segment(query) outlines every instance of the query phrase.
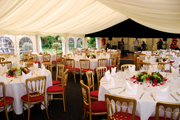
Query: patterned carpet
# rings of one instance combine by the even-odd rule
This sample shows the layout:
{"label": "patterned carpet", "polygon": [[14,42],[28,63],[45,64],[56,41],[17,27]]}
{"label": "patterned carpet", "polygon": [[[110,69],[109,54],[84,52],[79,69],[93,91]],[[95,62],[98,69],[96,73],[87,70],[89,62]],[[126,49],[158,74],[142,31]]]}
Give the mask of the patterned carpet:
{"label": "patterned carpet", "polygon": [[[52,101],[48,108],[49,110],[48,109],[50,119],[49,120],[82,120],[83,118],[83,107],[82,94],[80,84],[79,75],[76,76],[77,83],[74,83],[73,76],[74,75],[70,74],[69,73],[67,86],[66,93],[67,97],[66,112],[64,112],[63,106],[63,102],[58,100],[56,101],[57,100]],[[30,119],[33,120],[48,120],[45,110],[40,110],[40,112],[38,112],[38,106],[36,105],[30,109]],[[8,115],[10,120],[27,120],[28,116],[28,113],[26,109],[24,118],[23,115],[16,115],[15,119],[13,116],[13,114],[11,111]],[[133,61],[131,60],[121,60],[121,64],[133,64]],[[93,116],[92,120],[100,120],[104,118],[106,118],[106,116]],[[0,112],[0,120],[6,120],[5,114],[4,111],[2,112]],[[54,80],[55,78],[55,70],[53,67],[53,72],[52,74]],[[97,80],[95,75],[95,89],[97,89]],[[86,83],[86,78],[84,77],[82,77],[84,80]],[[86,120],[90,119],[88,118],[86,118]],[[54,96],[57,97],[59,96]]]}

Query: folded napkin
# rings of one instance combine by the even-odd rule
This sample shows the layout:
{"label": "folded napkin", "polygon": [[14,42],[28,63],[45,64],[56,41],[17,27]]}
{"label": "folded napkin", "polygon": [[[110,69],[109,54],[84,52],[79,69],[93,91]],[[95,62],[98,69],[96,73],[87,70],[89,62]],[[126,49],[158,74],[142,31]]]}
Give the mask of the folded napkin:
{"label": "folded napkin", "polygon": [[2,77],[1,75],[0,82],[2,82],[6,83],[6,75],[5,73]]}
{"label": "folded napkin", "polygon": [[135,65],[131,65],[131,67],[129,64],[128,69],[129,67],[129,72],[135,72]]}
{"label": "folded napkin", "polygon": [[111,76],[115,76],[116,74],[116,67],[112,68],[111,69]]}
{"label": "folded napkin", "polygon": [[134,86],[132,86],[129,84],[130,83],[126,81],[126,93],[130,95],[136,95],[137,93],[138,84],[134,84]]}
{"label": "folded napkin", "polygon": [[32,76],[32,71],[31,71],[27,74],[26,75],[23,71],[22,74],[22,76],[24,83],[27,78],[31,78]]}
{"label": "folded napkin", "polygon": [[38,63],[33,63],[34,68],[38,68]]}
{"label": "folded napkin", "polygon": [[174,63],[171,63],[174,65],[172,66],[179,67],[179,64],[180,58],[176,57],[174,60]]}
{"label": "folded napkin", "polygon": [[105,71],[105,76],[107,81],[109,81],[111,79],[111,75],[109,69],[106,73]]}
{"label": "folded napkin", "polygon": [[108,86],[111,87],[115,87],[114,78],[112,77],[111,76],[109,69],[106,73],[105,71],[105,75],[107,82],[108,80]]}
{"label": "folded napkin", "polygon": [[162,89],[161,90],[159,86],[157,86],[157,91],[156,98],[161,99],[166,99],[168,96],[168,92],[169,86],[166,87]]}
{"label": "folded napkin", "polygon": [[46,69],[44,65],[42,63],[41,67],[42,69]]}

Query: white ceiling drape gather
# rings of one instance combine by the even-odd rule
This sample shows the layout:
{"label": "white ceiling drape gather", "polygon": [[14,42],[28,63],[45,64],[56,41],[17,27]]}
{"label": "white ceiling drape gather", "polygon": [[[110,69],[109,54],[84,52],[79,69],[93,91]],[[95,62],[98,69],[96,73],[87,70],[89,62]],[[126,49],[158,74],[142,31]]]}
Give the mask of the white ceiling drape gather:
{"label": "white ceiling drape gather", "polygon": [[137,22],[151,28],[162,31],[172,33],[176,33],[180,34],[180,0],[97,0],[100,2],[104,4],[110,8],[123,14],[127,16]]}

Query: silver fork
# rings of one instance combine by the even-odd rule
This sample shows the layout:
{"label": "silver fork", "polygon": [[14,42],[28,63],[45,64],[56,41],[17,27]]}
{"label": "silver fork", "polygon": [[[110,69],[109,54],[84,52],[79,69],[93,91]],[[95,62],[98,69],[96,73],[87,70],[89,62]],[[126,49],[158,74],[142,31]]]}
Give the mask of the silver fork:
{"label": "silver fork", "polygon": [[156,101],[152,93],[150,93],[152,98],[155,100],[153,101]]}
{"label": "silver fork", "polygon": [[117,93],[120,94],[126,90],[126,88],[124,88],[121,92]]}

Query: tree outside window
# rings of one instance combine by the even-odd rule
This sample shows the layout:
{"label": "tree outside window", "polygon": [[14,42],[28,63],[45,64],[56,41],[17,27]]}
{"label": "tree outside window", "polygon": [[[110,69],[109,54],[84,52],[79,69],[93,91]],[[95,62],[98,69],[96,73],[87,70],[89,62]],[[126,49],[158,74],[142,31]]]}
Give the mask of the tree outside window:
{"label": "tree outside window", "polygon": [[88,37],[87,42],[88,48],[96,48],[96,41],[95,37]]}
{"label": "tree outside window", "polygon": [[14,53],[14,44],[12,40],[7,36],[1,36],[0,39],[0,52],[3,53]]}
{"label": "tree outside window", "polygon": [[83,42],[81,38],[78,38],[77,41],[76,48],[83,48]]}
{"label": "tree outside window", "polygon": [[68,45],[69,49],[69,53],[72,53],[72,49],[74,48],[74,39],[73,38],[69,38]]}

